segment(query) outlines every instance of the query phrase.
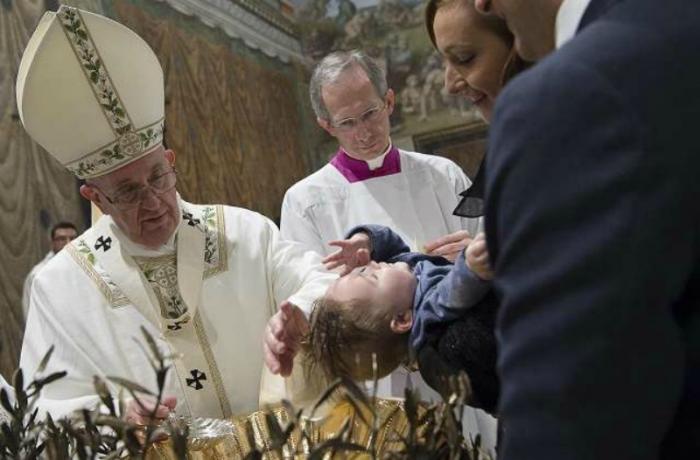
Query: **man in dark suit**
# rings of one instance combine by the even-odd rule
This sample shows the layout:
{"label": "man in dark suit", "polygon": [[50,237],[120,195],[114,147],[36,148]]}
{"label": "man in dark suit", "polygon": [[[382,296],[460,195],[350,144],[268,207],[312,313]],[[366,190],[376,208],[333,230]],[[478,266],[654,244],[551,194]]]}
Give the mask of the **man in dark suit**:
{"label": "man in dark suit", "polygon": [[[505,18],[515,35],[518,52],[526,59],[541,61],[508,85],[498,101],[492,126],[486,173],[486,230],[502,303],[497,325],[502,390],[499,411],[505,427],[500,459],[605,459],[700,458],[700,149],[698,140],[700,112],[700,0],[475,0],[478,10]],[[559,50],[545,57],[556,43]]]}

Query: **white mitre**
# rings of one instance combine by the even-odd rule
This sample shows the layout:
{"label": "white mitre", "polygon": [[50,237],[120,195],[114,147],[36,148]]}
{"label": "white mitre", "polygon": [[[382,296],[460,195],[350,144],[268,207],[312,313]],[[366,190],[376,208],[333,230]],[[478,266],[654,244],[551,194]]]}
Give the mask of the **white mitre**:
{"label": "white mitre", "polygon": [[16,87],[18,110],[25,129],[33,139],[76,175],[80,178],[92,178],[109,173],[151,152],[162,145],[164,116],[164,89],[163,72],[155,54],[143,39],[126,27],[105,17],[62,5],[58,11],[45,13],[30,40],[20,63]]}

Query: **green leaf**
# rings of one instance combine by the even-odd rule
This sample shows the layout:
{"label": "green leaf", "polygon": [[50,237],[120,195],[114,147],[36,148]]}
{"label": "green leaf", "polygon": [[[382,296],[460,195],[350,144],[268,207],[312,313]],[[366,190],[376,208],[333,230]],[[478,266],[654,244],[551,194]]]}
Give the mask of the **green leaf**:
{"label": "green leaf", "polygon": [[102,403],[106,406],[109,411],[111,415],[116,416],[116,410],[113,398],[111,394],[105,381],[99,376],[95,375],[93,378],[93,385]]}
{"label": "green leaf", "polygon": [[144,394],[151,396],[155,396],[151,391],[136,383],[123,378],[112,376],[107,376],[107,379],[123,387],[132,392]]}
{"label": "green leaf", "polygon": [[22,369],[18,369],[14,372],[13,377],[13,386],[15,390],[15,392],[23,391],[24,389],[24,380],[23,373]]}
{"label": "green leaf", "polygon": [[168,372],[170,368],[171,367],[167,366],[165,367],[157,370],[157,380],[158,388],[161,390],[165,388],[165,383]]}
{"label": "green leaf", "polygon": [[36,382],[39,384],[37,386],[40,388],[49,384],[66,376],[68,372],[64,371],[60,371],[51,374],[48,376]]}
{"label": "green leaf", "polygon": [[3,408],[7,411],[8,414],[14,414],[14,406],[11,402],[9,398],[9,394],[5,387],[0,390],[0,404],[1,402]]}
{"label": "green leaf", "polygon": [[154,338],[147,330],[144,326],[139,327],[149,347],[153,357],[161,362],[163,358]]}
{"label": "green leaf", "polygon": [[312,408],[309,416],[313,417],[320,406],[326,402],[333,394],[336,390],[341,384],[341,380],[339,379],[332,383],[326,388]]}
{"label": "green leaf", "polygon": [[345,399],[353,408],[354,414],[358,416],[367,427],[371,427],[371,425],[365,416],[364,411],[358,404],[356,400],[352,396],[348,394]]}
{"label": "green leaf", "polygon": [[265,418],[269,433],[272,446],[273,449],[276,449],[283,445],[286,441],[286,438],[282,429],[279,422],[273,414],[269,412],[265,412]]}
{"label": "green leaf", "polygon": [[364,391],[352,380],[346,377],[343,377],[342,380],[343,387],[355,398],[365,406],[365,407],[370,408],[372,405],[370,401]]}
{"label": "green leaf", "polygon": [[49,361],[56,346],[52,345],[50,347],[42,359],[36,371],[37,373],[41,373],[44,372]]}

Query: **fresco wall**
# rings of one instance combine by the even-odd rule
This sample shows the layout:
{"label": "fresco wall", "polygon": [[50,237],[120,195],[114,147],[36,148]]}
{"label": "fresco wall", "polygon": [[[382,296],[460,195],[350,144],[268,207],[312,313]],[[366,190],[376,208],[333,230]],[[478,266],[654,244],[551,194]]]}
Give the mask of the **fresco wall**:
{"label": "fresco wall", "polygon": [[478,123],[479,119],[474,108],[463,98],[450,95],[444,90],[444,71],[440,57],[431,44],[424,26],[424,0],[293,0],[297,21],[301,29],[304,54],[312,61],[316,62],[331,51],[356,48],[362,48],[386,68],[390,86],[397,95],[397,107],[392,118],[392,136],[398,143],[429,132],[438,132],[452,126]]}

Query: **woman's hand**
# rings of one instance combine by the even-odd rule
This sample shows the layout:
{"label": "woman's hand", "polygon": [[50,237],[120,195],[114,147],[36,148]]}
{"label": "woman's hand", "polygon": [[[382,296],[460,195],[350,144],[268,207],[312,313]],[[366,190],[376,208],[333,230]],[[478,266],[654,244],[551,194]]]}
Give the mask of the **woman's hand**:
{"label": "woman's hand", "polygon": [[466,230],[462,230],[446,235],[430,242],[424,245],[424,252],[428,255],[444,257],[452,262],[454,262],[461,251],[469,245],[472,240],[472,238]]}
{"label": "woman's hand", "polygon": [[480,278],[486,281],[492,280],[494,275],[490,265],[490,260],[484,232],[478,234],[470,243],[465,252],[465,257],[468,268]]}

